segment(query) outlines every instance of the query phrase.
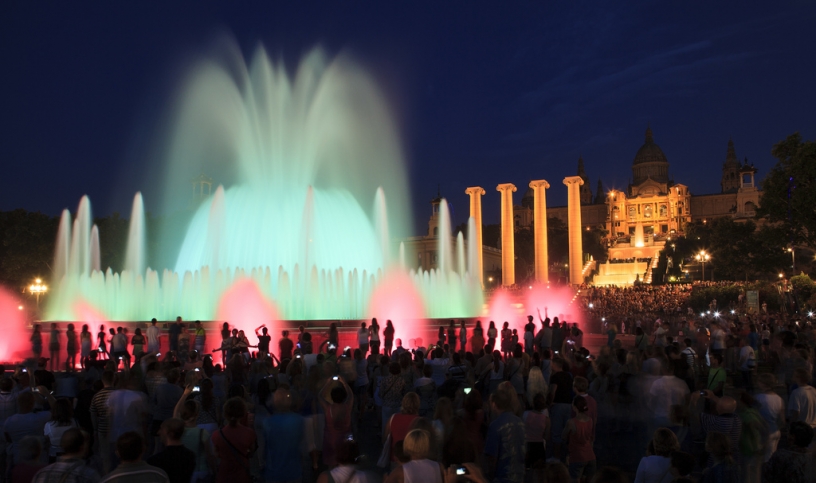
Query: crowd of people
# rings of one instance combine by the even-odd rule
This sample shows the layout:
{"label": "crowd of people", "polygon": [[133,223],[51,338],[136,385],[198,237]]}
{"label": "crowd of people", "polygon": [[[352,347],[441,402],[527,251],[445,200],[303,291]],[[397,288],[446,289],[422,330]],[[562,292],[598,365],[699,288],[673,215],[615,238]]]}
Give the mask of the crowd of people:
{"label": "crowd of people", "polygon": [[[341,327],[334,323],[320,335],[302,327],[292,338],[285,330],[274,349],[265,326],[257,327],[254,346],[243,332],[223,324],[220,347],[213,354],[203,354],[205,332],[198,322],[188,331],[180,318],[165,333],[153,322],[129,338],[125,327],[100,331],[94,348],[87,325],[76,335],[52,325],[48,349],[52,356],[60,354],[59,340],[67,339],[67,371],[59,371],[61,362],[43,357],[42,335],[36,326],[31,338],[34,357],[10,370],[0,382],[0,423],[4,429],[3,482],[287,482],[304,481],[358,483],[383,480],[387,483],[522,482],[816,482],[813,432],[816,427],[816,397],[813,368],[816,333],[808,318],[729,315],[656,321],[648,327],[635,326],[635,347],[625,347],[616,325],[609,325],[607,343],[591,354],[577,325],[529,315],[521,335],[507,323],[451,321],[438,329],[438,340],[426,347],[418,337],[404,347],[390,320],[381,327],[375,318],[355,331],[356,347],[339,348]],[[682,290],[597,290],[590,295],[593,302],[609,308],[636,303],[645,309],[682,304]]]}
{"label": "crowd of people", "polygon": [[633,334],[636,326],[650,320],[654,320],[658,318],[673,318],[686,315],[687,305],[692,289],[691,284],[677,284],[656,286],[648,285],[642,285],[630,287],[586,287],[582,290],[584,299],[590,312],[596,314],[603,314],[605,319],[617,321],[623,325],[625,333]]}

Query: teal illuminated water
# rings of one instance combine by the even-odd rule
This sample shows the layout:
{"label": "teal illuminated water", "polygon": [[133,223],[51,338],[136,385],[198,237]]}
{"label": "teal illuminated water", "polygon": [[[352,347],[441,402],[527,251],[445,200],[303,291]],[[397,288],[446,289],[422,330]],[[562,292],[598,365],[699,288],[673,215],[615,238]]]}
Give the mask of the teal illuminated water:
{"label": "teal illuminated water", "polygon": [[[92,223],[90,200],[83,196],[75,216],[63,211],[58,236],[51,293],[46,314],[49,320],[79,320],[77,304],[88,305],[110,320],[170,320],[181,314],[186,319],[213,320],[221,296],[239,280],[250,278],[285,319],[354,319],[370,317],[371,295],[391,271],[403,271],[412,285],[402,291],[421,294],[424,315],[430,317],[455,317],[475,315],[482,309],[482,293],[478,277],[468,269],[476,266],[476,247],[465,246],[461,232],[454,242],[446,202],[441,211],[438,269],[417,272],[404,269],[404,248],[395,243],[394,235],[406,236],[410,218],[406,172],[397,131],[384,98],[373,79],[347,56],[329,59],[318,49],[305,57],[292,77],[259,47],[249,64],[234,50],[227,62],[206,61],[194,68],[179,98],[165,165],[166,193],[179,192],[178,179],[190,180],[206,169],[221,174],[224,182],[196,207],[189,226],[181,227],[180,245],[162,244],[176,264],[159,270],[147,267],[144,203],[140,192],[134,197],[124,269],[119,273],[100,266],[99,232]],[[163,202],[170,208],[169,194]]]}

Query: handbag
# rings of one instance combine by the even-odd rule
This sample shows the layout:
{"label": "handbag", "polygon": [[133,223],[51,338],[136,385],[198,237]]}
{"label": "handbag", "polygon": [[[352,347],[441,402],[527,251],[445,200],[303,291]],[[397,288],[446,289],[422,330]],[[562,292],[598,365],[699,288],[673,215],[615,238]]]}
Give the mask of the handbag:
{"label": "handbag", "polygon": [[392,435],[389,433],[384,443],[379,457],[377,462],[377,466],[381,468],[388,468],[390,465],[391,455],[391,451]]}
{"label": "handbag", "polygon": [[255,477],[250,470],[249,462],[248,460],[245,464],[244,459],[250,460],[249,459],[255,451],[253,450],[248,451],[246,455],[242,454],[240,450],[230,441],[226,437],[224,433],[223,428],[218,431],[220,434],[222,439],[225,441],[232,452],[235,460],[238,461],[241,466],[244,470],[248,476],[250,481],[256,481]]}

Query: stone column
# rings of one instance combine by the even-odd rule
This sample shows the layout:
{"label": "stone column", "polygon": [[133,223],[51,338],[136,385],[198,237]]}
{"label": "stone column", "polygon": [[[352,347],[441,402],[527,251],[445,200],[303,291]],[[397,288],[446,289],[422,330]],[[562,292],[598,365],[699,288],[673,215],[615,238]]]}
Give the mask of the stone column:
{"label": "stone column", "polygon": [[470,217],[474,218],[475,230],[475,240],[468,240],[468,243],[472,243],[476,245],[477,258],[478,262],[478,275],[481,286],[484,287],[483,254],[482,221],[481,197],[486,193],[484,189],[480,187],[468,187],[465,192],[470,198]]}
{"label": "stone column", "polygon": [[499,184],[496,188],[501,194],[502,253],[502,286],[511,286],[515,284],[515,274],[514,265],[515,261],[514,250],[514,225],[513,202],[512,193],[516,191],[516,187],[509,182],[504,184]]}
{"label": "stone column", "polygon": [[550,186],[546,180],[536,180],[530,182],[529,186],[534,190],[534,235],[535,257],[535,280],[541,283],[549,283],[548,272],[548,249],[547,226],[546,195],[546,191]]}
{"label": "stone column", "polygon": [[572,176],[564,178],[563,183],[567,186],[568,192],[568,229],[569,251],[569,264],[570,284],[575,285],[579,284],[583,282],[582,271],[583,267],[582,258],[582,231],[581,218],[580,187],[583,183],[581,176]]}

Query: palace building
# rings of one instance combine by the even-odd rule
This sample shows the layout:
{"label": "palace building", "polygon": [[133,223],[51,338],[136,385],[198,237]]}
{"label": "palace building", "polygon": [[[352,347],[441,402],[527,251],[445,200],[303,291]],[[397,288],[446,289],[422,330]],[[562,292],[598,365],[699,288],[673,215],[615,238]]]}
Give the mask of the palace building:
{"label": "palace building", "polygon": [[[608,261],[624,263],[606,267],[602,263],[594,283],[629,284],[637,278],[643,279],[668,238],[684,233],[686,225],[693,222],[729,217],[740,220],[753,218],[761,196],[755,182],[756,168],[748,164],[747,159],[742,164],[737,158],[733,141],[728,141],[726,158],[722,168],[721,193],[693,195],[688,186],[674,181],[670,176],[668,158],[655,141],[651,128],[646,128],[644,144],[638,149],[632,163],[632,181],[625,190],[611,190],[604,192],[602,182],[598,181],[596,193],[592,195],[590,181],[585,171],[583,159],[579,157],[577,175],[584,180],[580,190],[582,226],[588,230],[594,227],[604,229],[608,234],[609,248]],[[516,229],[529,229],[532,224],[532,190],[528,190],[514,211]],[[548,206],[547,216],[561,219],[566,224],[568,220],[568,206]],[[627,267],[630,262],[638,266]]]}

